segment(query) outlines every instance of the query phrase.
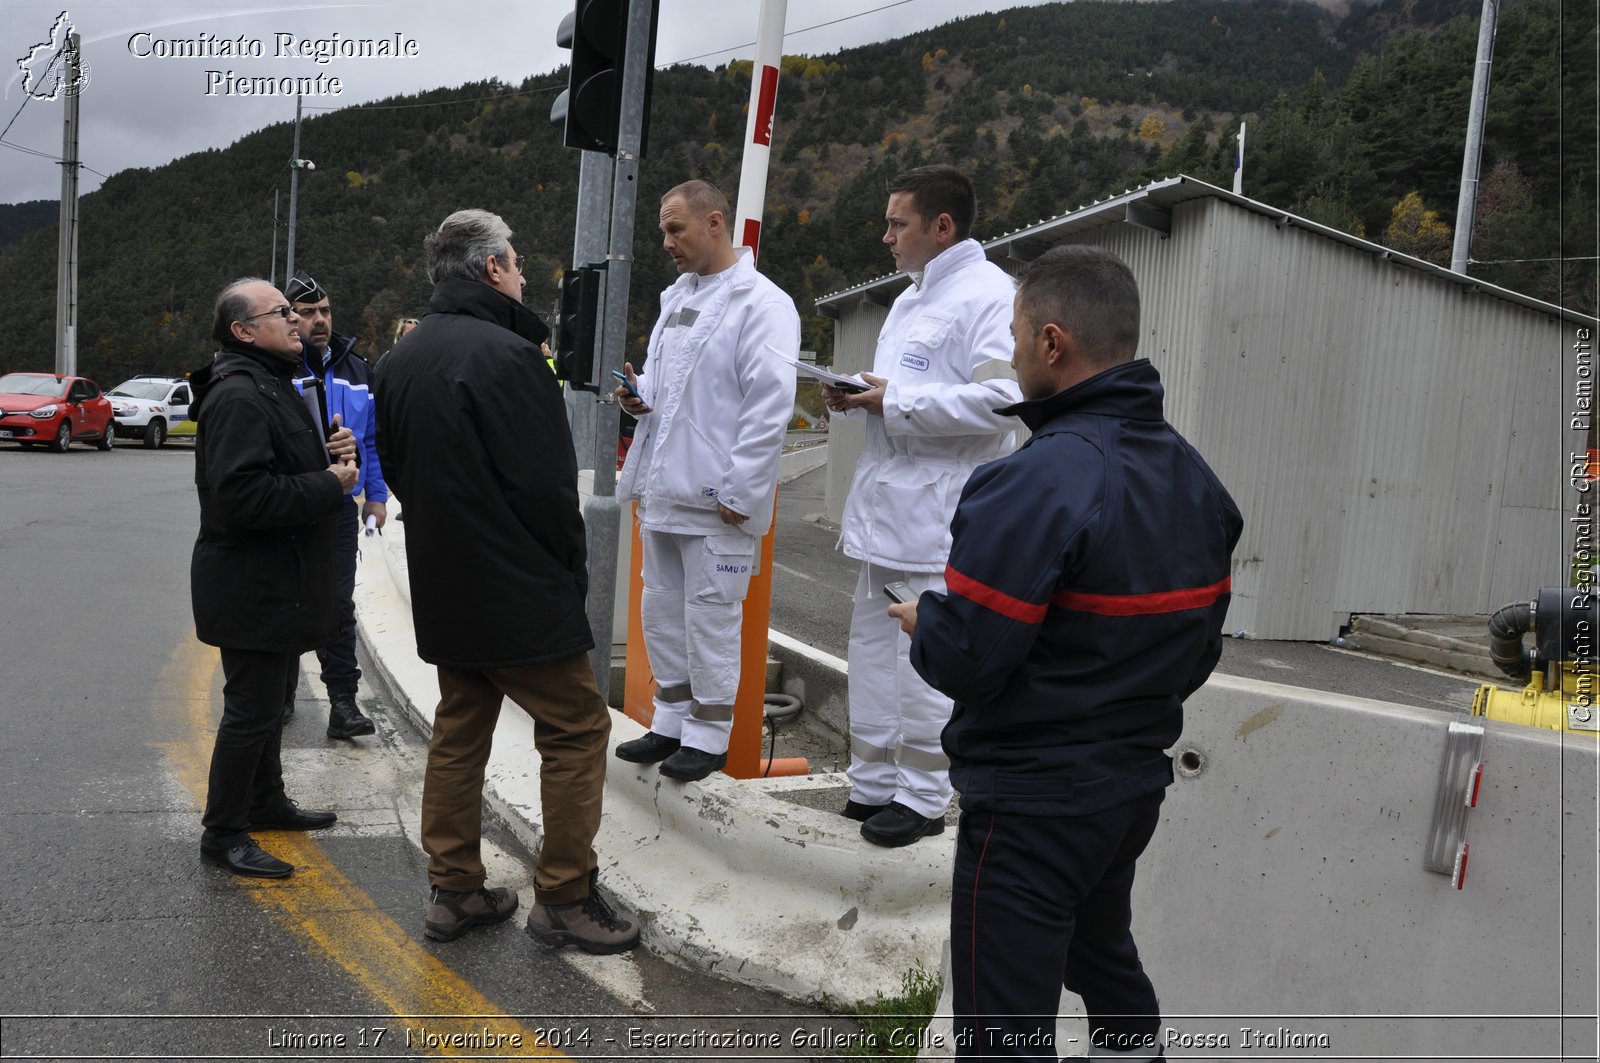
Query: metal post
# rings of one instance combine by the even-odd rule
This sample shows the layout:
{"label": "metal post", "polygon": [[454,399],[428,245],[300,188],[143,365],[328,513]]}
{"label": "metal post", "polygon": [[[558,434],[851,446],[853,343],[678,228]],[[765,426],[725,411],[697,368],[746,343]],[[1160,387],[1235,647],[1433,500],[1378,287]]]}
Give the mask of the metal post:
{"label": "metal post", "polygon": [[1466,275],[1474,221],[1481,163],[1482,143],[1497,21],[1497,0],[1483,0],[1477,51],[1465,143],[1450,270]]}
{"label": "metal post", "polygon": [[[654,0],[630,0],[625,61],[620,88],[622,108],[613,173],[610,239],[601,318],[603,324],[596,359],[596,379],[606,382],[612,369],[621,370],[624,359],[636,205],[638,163],[644,120],[644,101]],[[616,450],[620,410],[614,401],[595,404],[593,493],[585,509],[589,566],[588,614],[596,645],[591,656],[601,696],[609,698],[612,629],[615,608],[617,548],[621,509],[615,496]]]}
{"label": "metal post", "polygon": [[279,190],[275,188],[274,193],[274,210],[272,230],[272,247],[269,271],[269,282],[276,288],[276,254],[279,217]]}
{"label": "metal post", "polygon": [[285,281],[286,285],[294,273],[298,185],[299,172],[301,168],[300,149],[300,134],[302,103],[301,93],[297,92],[295,125],[294,130],[291,164],[291,186],[288,219]]}
{"label": "metal post", "polygon": [[[609,250],[610,212],[612,193],[612,161],[603,153],[582,151],[572,266],[577,267],[604,261]],[[575,452],[582,466],[595,452],[596,403],[611,390],[602,385],[600,395],[568,387],[565,398]],[[595,632],[596,639],[601,639],[601,633]]]}
{"label": "metal post", "polygon": [[756,53],[753,60],[752,79],[733,238],[734,242],[750,248],[753,256],[758,255],[760,234],[768,172],[774,113],[778,88],[787,0],[763,0],[758,25]]}
{"label": "metal post", "polygon": [[79,83],[80,75],[80,35],[72,32],[66,45],[67,77],[61,82],[65,96],[60,210],[58,232],[58,266],[55,364],[58,374],[76,375],[76,342],[78,255]]}

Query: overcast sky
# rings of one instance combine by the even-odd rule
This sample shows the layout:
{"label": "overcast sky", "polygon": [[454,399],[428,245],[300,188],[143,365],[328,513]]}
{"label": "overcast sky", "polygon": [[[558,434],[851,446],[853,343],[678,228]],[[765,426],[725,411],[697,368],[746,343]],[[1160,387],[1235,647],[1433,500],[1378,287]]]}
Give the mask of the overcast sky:
{"label": "overcast sky", "polygon": [[[63,100],[30,98],[19,62],[49,36],[63,9],[81,37],[88,78],[81,90],[80,193],[93,191],[107,175],[129,167],[153,167],[201,149],[227,146],[248,132],[294,117],[294,98],[249,96],[228,92],[227,72],[241,78],[314,77],[339,78],[341,94],[305,98],[307,115],[399,94],[496,77],[511,83],[560,67],[569,53],[554,46],[555,27],[573,6],[570,0],[377,0],[356,4],[299,3],[85,2],[6,0],[0,13],[0,130],[11,124],[0,139],[0,203],[55,198],[60,194]],[[821,54],[926,28],[966,15],[1033,4],[1039,0],[789,0],[784,52]],[[660,0],[657,66],[691,60],[710,66],[752,54],[760,5],[758,0]],[[322,65],[309,58],[277,57],[279,33],[293,38],[415,41],[415,57],[334,59]],[[261,48],[262,57],[217,55],[195,58],[159,54],[165,50],[242,39]],[[37,72],[50,52],[43,50],[29,69]],[[28,86],[46,95],[37,77]]]}

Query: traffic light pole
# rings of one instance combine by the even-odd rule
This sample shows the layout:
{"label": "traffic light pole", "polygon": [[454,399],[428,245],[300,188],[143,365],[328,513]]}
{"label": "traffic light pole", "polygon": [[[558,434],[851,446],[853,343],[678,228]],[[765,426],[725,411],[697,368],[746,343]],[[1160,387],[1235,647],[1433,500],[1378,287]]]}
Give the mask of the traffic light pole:
{"label": "traffic light pole", "polygon": [[[611,370],[621,370],[624,359],[636,207],[638,164],[645,119],[647,79],[653,59],[651,46],[655,0],[630,0],[628,13],[627,44],[620,86],[621,112],[613,170],[609,246],[601,312],[603,324],[596,362],[595,379],[608,382]],[[585,509],[590,580],[587,612],[596,643],[591,659],[601,694],[609,699],[611,638],[616,601],[616,566],[621,507],[615,495],[616,455],[620,410],[614,400],[595,404],[593,492]]]}
{"label": "traffic light pole", "polygon": [[[582,151],[572,265],[574,269],[604,261],[609,251],[610,212],[612,193],[612,160],[602,153]],[[585,455],[594,453],[597,400],[610,390],[602,385],[599,396],[570,385],[566,393],[566,404],[575,450],[582,464]]]}

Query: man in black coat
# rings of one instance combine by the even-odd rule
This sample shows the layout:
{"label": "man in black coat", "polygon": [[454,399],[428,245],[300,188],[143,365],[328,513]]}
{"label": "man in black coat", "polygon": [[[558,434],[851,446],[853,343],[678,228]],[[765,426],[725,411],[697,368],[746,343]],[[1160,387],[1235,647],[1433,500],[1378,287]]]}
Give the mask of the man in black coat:
{"label": "man in black coat", "polygon": [[225,703],[213,750],[201,845],[202,860],[243,876],[286,878],[294,867],[265,853],[250,836],[250,830],[313,830],[334,823],[334,812],[301,810],[285,795],[280,754],[284,707],[294,697],[300,654],[329,642],[339,628],[333,592],[335,522],[346,492],[356,481],[355,440],[346,428],[326,440],[290,381],[301,354],[297,317],[281,292],[267,281],[250,277],[230,284],[217,297],[212,336],[222,344],[210,366],[194,375],[193,415],[198,425],[195,478],[202,521],[191,564],[191,596],[198,639],[221,648]]}
{"label": "man in black coat", "polygon": [[585,610],[587,582],[584,528],[578,505],[576,461],[559,387],[540,350],[549,329],[521,303],[522,261],[510,243],[511,231],[499,217],[480,209],[453,213],[425,243],[434,288],[426,316],[379,364],[376,384],[379,452],[388,482],[403,505],[412,607],[420,657],[438,669],[441,700],[436,708],[424,789],[421,830],[432,890],[426,916],[427,937],[450,941],[471,927],[502,921],[517,908],[517,894],[507,887],[487,888],[480,849],[483,778],[502,701],[508,697],[533,718],[539,754],[544,837],[535,870],[535,904],[527,922],[530,934],[553,946],[572,944],[593,954],[625,951],[638,943],[639,926],[610,905],[595,882],[597,859],[592,847],[600,820],[610,719],[586,654],[594,645]]}

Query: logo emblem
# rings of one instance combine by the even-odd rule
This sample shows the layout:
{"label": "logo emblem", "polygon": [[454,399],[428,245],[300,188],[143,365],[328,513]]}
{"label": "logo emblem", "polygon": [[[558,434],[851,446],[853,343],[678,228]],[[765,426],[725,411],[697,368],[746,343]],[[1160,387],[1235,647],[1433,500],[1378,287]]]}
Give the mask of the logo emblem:
{"label": "logo emblem", "polygon": [[[52,101],[63,95],[74,95],[82,91],[90,79],[89,68],[72,52],[74,27],[68,11],[63,10],[52,25],[47,39],[29,48],[15,63],[22,74],[21,84],[23,92],[30,98],[42,101]],[[76,79],[70,76],[74,58],[79,59]]]}
{"label": "logo emblem", "polygon": [[929,358],[909,353],[904,353],[900,360],[900,365],[916,370],[925,372],[929,369],[930,363]]}

